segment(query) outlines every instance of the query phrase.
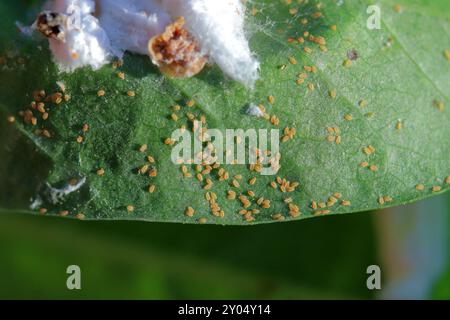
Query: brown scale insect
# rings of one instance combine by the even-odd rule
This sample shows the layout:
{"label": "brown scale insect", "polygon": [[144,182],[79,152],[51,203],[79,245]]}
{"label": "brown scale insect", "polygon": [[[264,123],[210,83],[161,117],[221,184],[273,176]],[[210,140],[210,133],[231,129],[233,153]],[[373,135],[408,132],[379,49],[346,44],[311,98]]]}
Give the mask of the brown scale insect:
{"label": "brown scale insect", "polygon": [[36,23],[36,27],[38,31],[42,33],[45,37],[53,39],[60,41],[65,41],[65,34],[64,29],[67,24],[67,16],[63,14],[47,11],[43,11],[45,12],[40,13],[37,19]]}
{"label": "brown scale insect", "polygon": [[154,63],[159,67],[161,71],[173,77],[190,77],[199,73],[203,68],[207,62],[207,57],[201,53],[197,42],[193,37],[183,26],[185,22],[183,17],[180,17],[172,24],[166,27],[165,32],[160,35],[153,37],[149,42],[149,52]]}

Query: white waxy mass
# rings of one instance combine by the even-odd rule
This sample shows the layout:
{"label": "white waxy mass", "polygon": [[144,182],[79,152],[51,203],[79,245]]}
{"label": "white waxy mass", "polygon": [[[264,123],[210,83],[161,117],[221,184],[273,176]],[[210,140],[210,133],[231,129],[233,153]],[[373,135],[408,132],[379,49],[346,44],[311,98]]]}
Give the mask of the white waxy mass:
{"label": "white waxy mass", "polygon": [[[185,23],[183,27],[191,34],[202,55],[208,58],[209,62],[217,64],[227,76],[251,88],[259,75],[259,62],[251,51],[244,30],[245,8],[240,0],[92,0],[49,0],[45,6],[46,13],[58,13],[64,22],[57,31],[62,32],[59,37],[49,37],[50,47],[56,61],[62,71],[72,71],[80,67],[87,66],[97,69],[110,62],[113,57],[121,57],[125,51],[149,55],[149,42],[152,38],[163,34],[167,27],[183,16]],[[43,18],[44,23],[48,20]]]}

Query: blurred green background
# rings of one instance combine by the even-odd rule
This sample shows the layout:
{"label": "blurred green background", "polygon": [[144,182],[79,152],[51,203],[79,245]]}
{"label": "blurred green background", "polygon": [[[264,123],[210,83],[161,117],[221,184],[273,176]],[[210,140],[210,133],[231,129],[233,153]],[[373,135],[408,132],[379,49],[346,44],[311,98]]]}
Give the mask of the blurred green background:
{"label": "blurred green background", "polygon": [[[82,222],[52,218],[7,214],[1,216],[0,223],[0,298],[62,298],[193,299],[314,298],[361,297],[368,298],[372,296],[365,286],[366,276],[365,267],[377,261],[370,214],[324,218],[309,221],[249,227],[194,226],[129,222]],[[75,292],[66,289],[66,267],[72,264],[79,265],[82,271],[82,290]]]}
{"label": "blurred green background", "polygon": [[[247,227],[231,227],[130,222],[87,222],[3,212],[0,216],[0,298],[74,299],[293,299],[376,298],[381,292],[369,291],[366,286],[366,267],[372,264],[381,264],[384,273],[377,234],[383,236],[382,228],[375,228],[377,219],[391,216],[390,212],[366,213],[324,217],[304,221]],[[82,290],[69,291],[66,287],[66,268],[71,264],[79,265],[82,273]],[[444,272],[433,286],[431,297],[449,298],[449,273]],[[441,199],[449,200],[445,194]]]}

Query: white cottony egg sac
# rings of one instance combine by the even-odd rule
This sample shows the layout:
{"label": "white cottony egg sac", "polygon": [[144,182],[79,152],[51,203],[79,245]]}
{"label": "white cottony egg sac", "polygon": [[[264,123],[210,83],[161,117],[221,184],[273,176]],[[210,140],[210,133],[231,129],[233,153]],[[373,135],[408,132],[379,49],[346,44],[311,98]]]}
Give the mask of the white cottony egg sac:
{"label": "white cottony egg sac", "polygon": [[91,13],[95,10],[95,2],[91,0],[56,0],[46,4],[45,9],[47,10],[45,16],[41,15],[35,25],[42,28],[42,24],[43,20],[47,21],[49,26],[46,31],[50,33],[49,40],[50,48],[58,65],[62,71],[71,71],[89,64],[94,70],[98,69],[111,60],[111,50],[109,38],[104,30],[100,27],[99,22]]}
{"label": "white cottony egg sac", "polygon": [[157,1],[127,0],[102,0],[97,1],[98,11],[98,16],[101,26],[107,32],[113,48],[118,49],[123,52],[127,50],[131,52],[142,54],[148,54],[148,43],[151,38],[164,32],[166,26],[170,24],[172,20],[168,13],[163,10]]}
{"label": "white cottony egg sac", "polygon": [[202,51],[209,56],[211,60],[219,66],[225,74],[247,86],[251,87],[258,77],[259,65],[258,61],[253,57],[244,33],[244,29],[245,7],[240,0],[163,0],[162,5],[173,17],[182,16],[186,19],[186,28],[193,33],[194,37],[199,41]]}
{"label": "white cottony egg sac", "polygon": [[200,72],[206,63],[216,63],[226,75],[248,87],[252,87],[259,76],[259,62],[251,51],[244,30],[245,8],[241,0],[49,0],[33,26],[47,37],[55,60],[62,71],[68,72],[84,66],[90,66],[95,70],[110,62],[114,57],[121,58],[125,51],[148,55],[161,71],[173,77],[190,77]]}

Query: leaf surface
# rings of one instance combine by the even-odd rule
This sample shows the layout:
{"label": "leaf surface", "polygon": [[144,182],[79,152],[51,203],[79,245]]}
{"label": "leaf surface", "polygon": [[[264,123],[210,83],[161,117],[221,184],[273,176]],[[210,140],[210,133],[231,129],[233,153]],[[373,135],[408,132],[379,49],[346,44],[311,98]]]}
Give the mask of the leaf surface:
{"label": "leaf surface", "polygon": [[[184,223],[249,224],[293,220],[324,215],[364,211],[412,202],[448,190],[450,186],[446,179],[450,174],[450,113],[449,108],[450,62],[444,54],[450,47],[450,25],[444,13],[450,10],[448,1],[398,1],[400,8],[390,1],[381,1],[381,30],[367,29],[369,1],[311,1],[307,3],[257,0],[248,3],[247,29],[251,47],[261,62],[261,78],[252,91],[226,78],[217,67],[209,68],[194,78],[181,80],[170,79],[160,74],[147,57],[127,54],[122,67],[107,66],[95,72],[86,68],[70,74],[60,74],[51,59],[46,41],[13,36],[8,32],[2,33],[4,61],[0,76],[1,115],[16,115],[16,131],[2,123],[2,152],[1,191],[17,196],[0,198],[2,207],[27,208],[31,195],[36,195],[46,181],[53,187],[62,187],[71,180],[87,179],[84,185],[55,205],[44,198],[41,206],[51,215],[67,210],[72,218],[81,212],[86,219],[122,219]],[[244,165],[225,164],[198,180],[195,165],[186,166],[191,177],[184,177],[181,166],[171,162],[172,146],[163,143],[181,125],[191,129],[190,113],[197,119],[205,118],[208,129],[275,129],[296,128],[296,136],[280,144],[281,168],[277,176],[299,186],[292,192],[282,192],[278,183],[276,190],[269,185],[276,180],[276,176],[264,176]],[[47,103],[49,118],[44,121],[38,111],[32,110],[38,119],[37,126],[25,124],[17,113],[29,107],[35,90],[45,90],[48,95],[58,90],[57,81],[65,83],[70,100],[57,104]],[[3,11],[5,31],[16,18],[30,24],[37,5],[22,16],[16,4],[8,3]],[[279,119],[279,123],[247,115],[244,110],[251,104],[264,106],[266,113]],[[205,198],[207,192],[214,192],[223,217],[215,216]],[[247,210],[256,209],[260,212],[243,216],[240,195],[245,195],[252,204]],[[158,171],[155,177],[138,173],[138,169],[147,164]],[[261,198],[270,200],[270,207],[264,209],[256,201]],[[219,181],[220,167],[228,173],[229,179]],[[196,210],[193,218],[183,214],[188,206]],[[226,199],[229,189],[238,194],[235,200]],[[239,188],[232,185],[233,178],[240,175]],[[212,189],[204,190],[208,177],[213,183]],[[147,163],[148,154],[156,160],[155,164]],[[149,147],[144,153],[138,150],[144,143]],[[299,208],[300,215],[293,214],[293,204]],[[28,138],[32,144],[17,136],[18,132]],[[28,157],[37,148],[40,156]],[[118,71],[125,74],[125,80],[118,78]],[[13,145],[11,136],[22,142]],[[105,96],[98,97],[98,90],[104,90]],[[147,191],[152,184],[156,187],[153,193]],[[43,130],[47,130],[51,137],[43,137]],[[181,105],[181,110],[173,111],[174,105]],[[134,91],[135,97],[128,96],[127,91]],[[97,174],[99,168],[104,170],[102,177]],[[172,113],[177,115],[177,122],[171,118]],[[87,123],[89,131],[81,130]],[[255,184],[248,182],[256,177]]]}

